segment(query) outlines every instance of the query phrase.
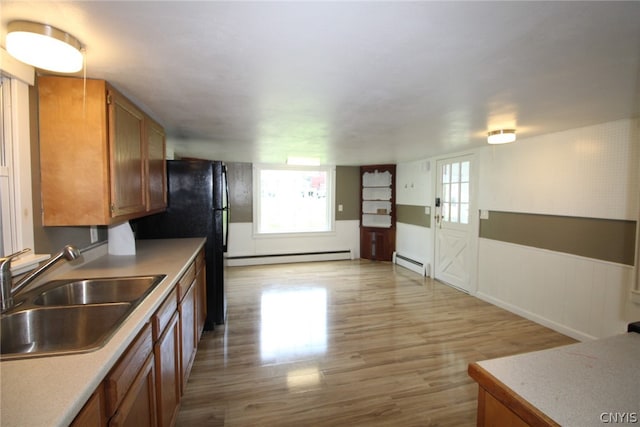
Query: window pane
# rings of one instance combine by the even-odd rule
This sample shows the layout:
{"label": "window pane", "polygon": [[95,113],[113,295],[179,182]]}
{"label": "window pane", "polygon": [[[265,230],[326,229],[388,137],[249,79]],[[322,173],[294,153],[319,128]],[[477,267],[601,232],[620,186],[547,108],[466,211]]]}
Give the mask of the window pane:
{"label": "window pane", "polygon": [[459,208],[459,204],[457,203],[453,203],[451,204],[450,213],[450,222],[456,223],[459,222],[459,214],[458,210]]}
{"label": "window pane", "polygon": [[460,184],[460,201],[463,203],[469,203],[469,183],[464,183]]}
{"label": "window pane", "polygon": [[450,185],[448,184],[444,184],[443,187],[442,198],[444,202],[448,202],[451,200],[450,195]]}
{"label": "window pane", "polygon": [[451,182],[459,182],[460,180],[460,163],[456,162],[451,164]]}
{"label": "window pane", "polygon": [[461,182],[469,182],[469,174],[470,162],[466,161],[461,163]]}
{"label": "window pane", "polygon": [[469,206],[467,203],[463,203],[460,207],[460,223],[464,224],[468,224],[469,222]]}
{"label": "window pane", "polygon": [[442,208],[442,220],[445,221],[449,221],[449,203],[443,203]]}
{"label": "window pane", "polygon": [[452,202],[456,203],[460,201],[459,198],[459,185],[461,184],[456,183],[455,184],[451,184],[451,202]]}
{"label": "window pane", "polygon": [[451,165],[447,164],[443,166],[442,171],[442,182],[445,183],[449,183],[450,181],[450,166]]}
{"label": "window pane", "polygon": [[260,171],[260,222],[258,230],[262,233],[318,232],[331,230],[331,213],[329,208],[331,204],[327,193],[328,171],[292,170],[265,170]]}

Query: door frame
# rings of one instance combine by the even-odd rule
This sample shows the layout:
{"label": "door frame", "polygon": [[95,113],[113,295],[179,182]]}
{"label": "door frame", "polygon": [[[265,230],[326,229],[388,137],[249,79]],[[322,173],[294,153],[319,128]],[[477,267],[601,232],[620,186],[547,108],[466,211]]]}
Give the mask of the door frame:
{"label": "door frame", "polygon": [[439,228],[438,223],[435,219],[436,214],[440,213],[440,209],[435,207],[435,202],[438,192],[438,187],[439,163],[443,161],[452,160],[463,157],[470,157],[471,164],[470,177],[470,191],[469,224],[470,235],[469,240],[469,289],[464,289],[441,280],[440,282],[466,293],[470,295],[475,295],[478,289],[479,227],[479,209],[478,205],[479,195],[479,156],[477,151],[468,152],[453,153],[432,158],[433,165],[431,178],[433,185],[432,202],[434,207],[432,210],[432,267],[432,278],[438,280],[436,276],[437,266],[437,250],[438,232]]}

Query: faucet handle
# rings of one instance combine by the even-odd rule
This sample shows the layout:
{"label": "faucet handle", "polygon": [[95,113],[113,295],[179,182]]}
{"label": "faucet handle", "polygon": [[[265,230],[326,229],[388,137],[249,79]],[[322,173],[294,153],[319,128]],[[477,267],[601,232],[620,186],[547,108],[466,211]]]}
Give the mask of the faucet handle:
{"label": "faucet handle", "polygon": [[30,247],[22,250],[1,258],[0,259],[0,271],[7,272],[9,271],[11,262],[12,259],[16,258],[25,253],[31,251]]}

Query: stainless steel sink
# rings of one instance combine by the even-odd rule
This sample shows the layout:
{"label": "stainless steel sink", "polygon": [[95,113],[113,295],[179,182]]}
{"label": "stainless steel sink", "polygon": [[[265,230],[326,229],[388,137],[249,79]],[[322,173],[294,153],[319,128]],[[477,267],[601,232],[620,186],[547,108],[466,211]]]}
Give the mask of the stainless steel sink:
{"label": "stainless steel sink", "polygon": [[63,281],[51,282],[41,287],[38,295],[33,300],[33,304],[45,306],[97,304],[120,302],[133,302],[146,295],[165,276],[144,276],[113,278],[100,278],[70,281]]}
{"label": "stainless steel sink", "polygon": [[46,283],[24,294],[17,298],[15,307],[0,317],[0,356],[2,360],[78,353],[96,350],[104,345],[141,301],[164,279],[165,275],[149,275],[122,277],[57,280]]}
{"label": "stainless steel sink", "polygon": [[4,316],[0,320],[1,335],[0,342],[3,359],[8,359],[22,357],[26,355],[41,356],[87,352],[101,347],[112,334],[131,309],[131,303],[119,303],[91,306],[79,306],[59,308],[38,308],[23,310]]}

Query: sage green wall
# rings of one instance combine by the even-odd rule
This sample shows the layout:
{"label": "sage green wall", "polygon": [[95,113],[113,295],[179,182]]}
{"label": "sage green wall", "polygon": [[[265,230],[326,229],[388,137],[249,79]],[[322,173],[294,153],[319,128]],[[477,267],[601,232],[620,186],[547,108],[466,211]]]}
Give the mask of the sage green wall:
{"label": "sage green wall", "polygon": [[431,219],[431,215],[425,213],[426,206],[407,205],[401,204],[396,204],[397,216],[397,222],[402,223],[430,228]]}
{"label": "sage green wall", "polygon": [[234,223],[253,222],[253,197],[252,193],[253,175],[253,168],[251,163],[239,163],[227,162],[227,178],[229,190],[229,203],[230,209],[229,222]]}
{"label": "sage green wall", "polygon": [[[360,202],[360,168],[357,166],[336,166],[336,195],[335,218],[337,221],[342,220],[359,220]],[[338,210],[340,205],[342,206],[342,211]]]}
{"label": "sage green wall", "polygon": [[534,247],[629,265],[633,265],[635,258],[636,221],[534,214],[490,211],[489,218],[480,220],[480,237]]}

